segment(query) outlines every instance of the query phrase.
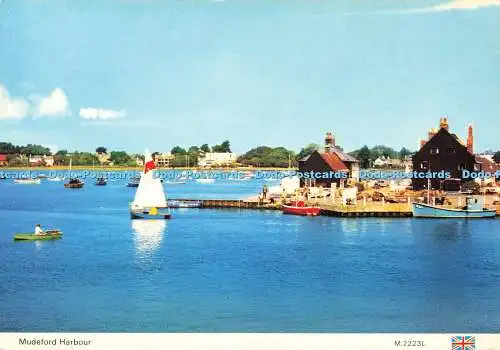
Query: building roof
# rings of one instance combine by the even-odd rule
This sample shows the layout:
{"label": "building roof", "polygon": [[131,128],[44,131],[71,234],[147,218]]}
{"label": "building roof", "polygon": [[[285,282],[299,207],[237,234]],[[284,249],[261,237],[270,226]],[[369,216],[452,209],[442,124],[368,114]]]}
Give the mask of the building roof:
{"label": "building roof", "polygon": [[320,153],[320,154],[324,161],[328,164],[332,171],[348,171],[348,169],[341,159],[336,154],[332,153]]}
{"label": "building roof", "polygon": [[0,154],[0,161],[7,161],[8,159],[6,154]]}
{"label": "building roof", "polygon": [[331,152],[337,154],[337,155],[343,163],[344,162],[358,162],[358,160],[350,155],[345,153],[338,148],[334,146]]}
{"label": "building roof", "polygon": [[498,170],[500,170],[500,166],[499,166],[493,161],[486,157],[482,156],[476,156],[475,158],[476,162],[480,163],[481,165],[482,170],[483,170],[486,172],[494,172]]}

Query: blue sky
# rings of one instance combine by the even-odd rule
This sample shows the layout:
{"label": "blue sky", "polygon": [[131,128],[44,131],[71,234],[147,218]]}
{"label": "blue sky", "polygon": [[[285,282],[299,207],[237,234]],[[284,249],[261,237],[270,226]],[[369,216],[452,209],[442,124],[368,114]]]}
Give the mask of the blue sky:
{"label": "blue sky", "polygon": [[322,143],[325,131],[332,131],[340,145],[349,150],[368,145],[385,144],[398,149],[403,146],[414,149],[430,127],[436,127],[441,116],[448,116],[452,130],[465,139],[467,123],[474,124],[476,150],[499,149],[500,108],[500,0],[413,1],[407,0],[242,1],[170,0],[67,0],[3,0],[0,6],[0,140],[21,144],[40,143],[61,149],[93,151],[97,145],[139,153],[146,147],[156,151],[168,151],[175,145],[187,146],[208,143],[212,145],[228,139],[237,153],[259,145],[282,146],[296,150],[311,142]]}

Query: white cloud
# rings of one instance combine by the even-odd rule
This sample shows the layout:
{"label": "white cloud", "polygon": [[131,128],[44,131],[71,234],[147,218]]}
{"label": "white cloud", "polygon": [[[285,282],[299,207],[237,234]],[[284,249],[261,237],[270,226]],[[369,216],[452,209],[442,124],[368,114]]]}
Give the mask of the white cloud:
{"label": "white cloud", "polygon": [[13,119],[20,119],[26,116],[29,108],[29,104],[25,100],[17,98],[11,98],[7,90],[4,86],[0,84],[0,120]]}
{"label": "white cloud", "polygon": [[97,120],[97,119],[104,120],[117,119],[122,117],[125,115],[124,111],[119,111],[115,110],[98,108],[94,108],[90,107],[91,108],[81,108],[79,112],[79,116],[84,119]]}
{"label": "white cloud", "polygon": [[444,3],[429,7],[413,9],[400,11],[395,11],[402,13],[419,13],[438,12],[442,12],[458,10],[473,10],[487,7],[500,6],[500,0],[453,0],[449,2]]}
{"label": "white cloud", "polygon": [[62,89],[56,88],[46,97],[42,99],[38,106],[34,117],[55,116],[64,116],[69,114],[69,104],[66,95]]}

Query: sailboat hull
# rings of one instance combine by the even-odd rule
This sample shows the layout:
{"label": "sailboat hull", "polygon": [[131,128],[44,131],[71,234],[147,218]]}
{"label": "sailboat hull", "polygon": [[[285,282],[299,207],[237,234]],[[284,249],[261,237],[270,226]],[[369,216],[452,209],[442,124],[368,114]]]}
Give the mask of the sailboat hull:
{"label": "sailboat hull", "polygon": [[171,219],[171,214],[168,208],[158,208],[157,213],[154,214],[150,213],[150,210],[145,208],[146,209],[131,209],[130,211],[131,219],[149,219],[166,220]]}

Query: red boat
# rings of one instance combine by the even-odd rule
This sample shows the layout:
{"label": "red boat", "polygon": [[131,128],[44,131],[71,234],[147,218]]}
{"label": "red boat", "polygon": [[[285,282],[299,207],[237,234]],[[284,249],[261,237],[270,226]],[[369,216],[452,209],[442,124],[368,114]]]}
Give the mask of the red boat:
{"label": "red boat", "polygon": [[282,207],[282,212],[285,214],[301,215],[308,216],[318,216],[321,210],[319,207],[315,207],[305,206],[305,202],[303,201],[295,201],[293,202],[292,202],[288,205],[283,204]]}

